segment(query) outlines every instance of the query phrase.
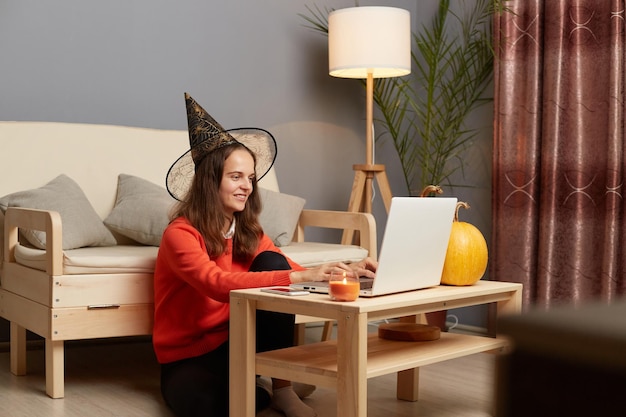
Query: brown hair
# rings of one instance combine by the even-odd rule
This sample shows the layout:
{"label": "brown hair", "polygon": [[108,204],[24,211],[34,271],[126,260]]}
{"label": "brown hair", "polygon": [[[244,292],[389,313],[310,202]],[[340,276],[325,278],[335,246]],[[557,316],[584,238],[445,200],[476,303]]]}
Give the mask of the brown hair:
{"label": "brown hair", "polygon": [[[222,233],[222,228],[227,219],[222,201],[219,196],[219,188],[222,180],[225,161],[235,149],[245,149],[252,155],[256,168],[256,159],[254,153],[240,143],[234,143],[217,149],[206,155],[196,166],[196,171],[189,191],[185,199],[179,203],[174,209],[172,218],[185,217],[200,233],[203,237],[210,257],[216,257],[226,252],[226,243]],[[257,181],[256,176],[253,180],[253,188],[243,211],[234,214],[236,221],[235,234],[233,238],[233,259],[237,261],[244,261],[252,259],[256,252],[263,231],[258,219],[261,208],[260,198],[257,189]]]}

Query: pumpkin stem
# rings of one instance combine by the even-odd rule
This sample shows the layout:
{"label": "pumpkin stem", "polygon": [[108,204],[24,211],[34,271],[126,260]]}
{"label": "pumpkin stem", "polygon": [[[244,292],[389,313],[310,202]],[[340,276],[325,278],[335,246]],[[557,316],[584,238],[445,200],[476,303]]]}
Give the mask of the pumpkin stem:
{"label": "pumpkin stem", "polygon": [[442,194],[443,192],[442,188],[440,186],[436,185],[427,185],[422,191],[419,196],[422,197],[426,197],[430,195],[432,193],[438,194]]}
{"label": "pumpkin stem", "polygon": [[460,201],[456,204],[455,214],[454,217],[454,221],[457,222],[459,221],[459,217],[458,216],[460,208],[469,209],[470,209],[470,207],[469,203]]}

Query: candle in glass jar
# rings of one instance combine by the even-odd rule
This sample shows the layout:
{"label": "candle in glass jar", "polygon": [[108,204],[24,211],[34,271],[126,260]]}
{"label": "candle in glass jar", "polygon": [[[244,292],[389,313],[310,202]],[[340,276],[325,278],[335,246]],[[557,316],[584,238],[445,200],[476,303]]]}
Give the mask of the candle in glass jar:
{"label": "candle in glass jar", "polygon": [[331,299],[338,301],[353,301],[358,298],[360,287],[359,281],[353,276],[348,276],[344,273],[341,278],[331,278],[329,282],[329,290]]}

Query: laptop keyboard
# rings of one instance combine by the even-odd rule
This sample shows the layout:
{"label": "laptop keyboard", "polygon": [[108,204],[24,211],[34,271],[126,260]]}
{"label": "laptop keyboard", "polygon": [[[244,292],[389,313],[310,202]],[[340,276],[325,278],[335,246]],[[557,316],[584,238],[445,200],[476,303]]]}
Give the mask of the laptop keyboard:
{"label": "laptop keyboard", "polygon": [[371,278],[361,277],[360,280],[360,289],[363,290],[367,290],[372,288],[374,280]]}

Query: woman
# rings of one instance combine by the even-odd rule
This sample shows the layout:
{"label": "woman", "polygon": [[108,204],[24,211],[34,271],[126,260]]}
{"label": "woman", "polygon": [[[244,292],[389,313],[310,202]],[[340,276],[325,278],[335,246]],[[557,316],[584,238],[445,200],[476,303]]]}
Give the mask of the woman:
{"label": "woman", "polygon": [[[163,234],[155,270],[155,319],[153,341],[157,358],[162,365],[161,388],[164,399],[177,416],[228,416],[228,364],[229,292],[235,289],[285,285],[296,282],[328,280],[332,269],[354,269],[361,275],[373,277],[376,263],[368,259],[353,265],[338,263],[311,269],[303,268],[284,256],[263,231],[258,221],[261,205],[256,188],[257,182],[272,166],[276,153],[275,141],[269,133],[258,129],[247,129],[237,132],[238,141],[219,124],[186,93],[187,114],[191,149],[174,163],[167,175],[167,190],[179,201],[170,224]],[[257,352],[287,347],[293,344],[294,316],[260,311],[257,317]],[[272,396],[260,386],[256,387],[257,411],[271,404],[289,417],[312,417],[317,414],[295,394],[289,381],[272,379]]]}

